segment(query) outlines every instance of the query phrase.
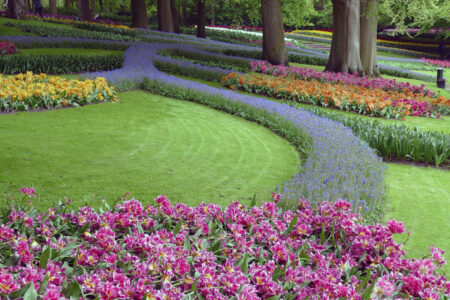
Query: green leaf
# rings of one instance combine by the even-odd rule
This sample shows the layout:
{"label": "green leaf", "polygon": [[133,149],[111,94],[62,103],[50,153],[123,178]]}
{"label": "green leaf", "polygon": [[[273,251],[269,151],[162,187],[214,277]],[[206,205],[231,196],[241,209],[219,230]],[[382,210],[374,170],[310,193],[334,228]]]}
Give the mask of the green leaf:
{"label": "green leaf", "polygon": [[323,224],[321,227],[320,239],[320,243],[323,244],[324,244],[325,240],[325,230]]}
{"label": "green leaf", "polygon": [[250,206],[250,207],[254,207],[256,204],[256,193],[254,193]]}
{"label": "green leaf", "polygon": [[191,288],[191,292],[195,292],[197,290],[197,286],[198,278],[196,278]]}
{"label": "green leaf", "polygon": [[31,283],[25,293],[23,297],[23,300],[36,300],[37,298],[37,293],[35,289],[34,284]]}
{"label": "green leaf", "polygon": [[48,261],[51,256],[51,249],[48,245],[42,253],[41,252],[40,261],[40,268],[42,269],[46,269]]}
{"label": "green leaf", "polygon": [[190,251],[192,246],[190,242],[190,238],[189,234],[187,234],[184,242],[184,249],[188,251],[188,252]]}
{"label": "green leaf", "polygon": [[137,221],[136,225],[138,230],[138,233],[143,234],[144,232],[144,231],[141,225],[140,221]]}
{"label": "green leaf", "polygon": [[39,294],[41,294],[42,295],[47,287],[49,280],[49,276],[47,273],[43,280],[41,284],[40,283]]}
{"label": "green leaf", "polygon": [[180,232],[183,222],[181,219],[177,224],[173,231],[173,235],[175,236]]}
{"label": "green leaf", "polygon": [[66,296],[69,297],[73,297],[78,298],[82,293],[82,289],[79,283],[75,280],[73,280],[69,286],[68,292],[67,292]]}
{"label": "green leaf", "polygon": [[7,295],[10,299],[14,299],[18,298],[23,297],[25,293],[31,287],[29,286],[34,284],[32,282],[21,288]]}
{"label": "green leaf", "polygon": [[277,300],[281,299],[281,295],[275,295],[277,296],[273,296],[269,298],[265,298],[268,300]]}
{"label": "green leaf", "polygon": [[374,288],[375,284],[375,283],[374,281],[370,287],[365,289],[364,293],[362,295],[362,299],[366,300],[370,299],[370,296]]}
{"label": "green leaf", "polygon": [[295,215],[289,224],[287,229],[281,234],[286,235],[287,235],[291,233],[293,231],[294,227],[297,223],[298,215]]}

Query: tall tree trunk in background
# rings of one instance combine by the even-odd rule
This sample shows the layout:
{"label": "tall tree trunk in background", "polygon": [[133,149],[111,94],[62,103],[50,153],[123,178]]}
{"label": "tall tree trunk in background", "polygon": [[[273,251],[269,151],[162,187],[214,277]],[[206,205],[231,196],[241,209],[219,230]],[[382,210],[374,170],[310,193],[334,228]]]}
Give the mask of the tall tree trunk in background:
{"label": "tall tree trunk in background", "polygon": [[23,9],[27,12],[32,12],[32,7],[30,3],[30,0],[24,0],[23,5],[24,3]]}
{"label": "tall tree trunk in background", "polygon": [[25,8],[24,1],[22,0],[9,0],[8,3],[6,12],[6,16],[10,18],[19,19],[24,19],[26,15],[25,16],[25,11],[24,6]]}
{"label": "tall tree trunk in background", "polygon": [[332,0],[333,6],[333,32],[331,49],[327,65],[325,70],[332,72],[342,72],[362,74],[363,69],[360,58],[360,0]]}
{"label": "tall tree trunk in background", "polygon": [[157,29],[158,31],[162,31],[162,23],[161,16],[162,4],[162,0],[157,0],[157,19],[158,25]]}
{"label": "tall tree trunk in background", "polygon": [[160,3],[158,13],[159,17],[158,18],[160,22],[159,30],[161,31],[170,32],[174,32],[174,27],[172,13],[171,7],[170,0],[157,0],[161,2]]}
{"label": "tall tree trunk in background", "polygon": [[376,42],[377,36],[377,0],[361,0],[360,5],[360,57],[362,65],[364,75],[368,75],[381,76],[378,68],[376,59],[377,55],[377,46]]}
{"label": "tall tree trunk in background", "polygon": [[181,14],[182,24],[186,26],[187,24],[187,14],[186,1],[188,0],[182,0],[181,7],[181,12],[182,10]]}
{"label": "tall tree trunk in background", "polygon": [[210,26],[215,26],[215,1],[213,0],[211,2],[210,9],[211,17],[210,22]]}
{"label": "tall tree trunk in background", "polygon": [[206,11],[205,0],[197,0],[197,37],[202,38],[206,38]]}
{"label": "tall tree trunk in background", "polygon": [[288,58],[285,43],[282,15],[281,0],[261,0],[262,6],[263,34],[263,60],[267,60],[269,63],[277,65],[288,65]]}
{"label": "tall tree trunk in background", "polygon": [[137,28],[148,28],[148,21],[146,5],[145,0],[131,0],[131,5],[132,23],[132,27]]}
{"label": "tall tree trunk in background", "polygon": [[89,3],[89,0],[81,0],[81,10],[82,20],[87,21],[91,21],[92,16],[91,15]]}
{"label": "tall tree trunk in background", "polygon": [[69,8],[71,5],[70,0],[65,0],[64,3],[65,8]]}
{"label": "tall tree trunk in background", "polygon": [[57,4],[56,0],[49,0],[50,12],[53,15],[57,15]]}
{"label": "tall tree trunk in background", "polygon": [[103,0],[99,0],[99,4],[100,12],[103,12],[104,9],[103,4]]}
{"label": "tall tree trunk in background", "polygon": [[95,9],[96,5],[95,4],[95,0],[90,0],[90,12],[91,18],[95,18]]}
{"label": "tall tree trunk in background", "polygon": [[170,0],[170,3],[172,16],[174,28],[174,32],[176,33],[180,33],[179,23],[178,16],[178,12],[176,7],[175,4],[174,0]]}
{"label": "tall tree trunk in background", "polygon": [[82,15],[81,2],[83,0],[77,0],[77,15],[79,19],[82,19]]}

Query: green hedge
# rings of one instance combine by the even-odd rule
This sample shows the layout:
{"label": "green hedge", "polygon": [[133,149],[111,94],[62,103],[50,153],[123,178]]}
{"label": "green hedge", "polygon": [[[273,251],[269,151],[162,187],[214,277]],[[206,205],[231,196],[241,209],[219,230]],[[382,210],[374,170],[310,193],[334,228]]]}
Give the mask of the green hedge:
{"label": "green hedge", "polygon": [[85,38],[106,40],[129,41],[135,40],[135,38],[130,36],[107,32],[103,32],[91,31],[73,28],[55,27],[54,25],[53,27],[40,25],[17,23],[10,23],[8,22],[3,25],[17,28],[25,32],[33,33],[42,36],[64,37]]}
{"label": "green hedge", "polygon": [[166,49],[158,52],[158,54],[174,58],[178,58],[190,61],[204,65],[212,67],[219,67],[224,69],[235,70],[241,72],[249,72],[251,68],[249,62],[245,60],[229,57],[221,57],[216,55],[210,54],[210,55],[187,50],[177,49]]}
{"label": "green hedge", "polygon": [[0,56],[0,73],[11,74],[23,73],[29,71],[35,73],[58,74],[76,73],[111,70],[122,67],[123,63],[123,56],[117,55],[100,56],[64,55],[10,55],[6,56]]}
{"label": "green hedge", "polygon": [[136,37],[137,35],[136,31],[132,30],[119,28],[108,26],[96,24],[88,23],[81,23],[77,24],[74,24],[73,27],[84,30],[112,33],[115,34],[124,35],[132,37]]}
{"label": "green hedge", "polygon": [[130,45],[113,42],[91,41],[88,42],[84,41],[70,41],[48,42],[15,42],[14,43],[17,47],[21,49],[44,48],[72,48],[93,49],[116,50],[124,51],[128,49]]}
{"label": "green hedge", "polygon": [[207,81],[211,81],[220,82],[223,76],[227,75],[223,72],[219,72],[204,70],[199,70],[198,68],[192,67],[182,66],[170,62],[162,61],[155,60],[153,63],[155,67],[159,70],[167,73],[180,75],[183,76],[187,76]]}

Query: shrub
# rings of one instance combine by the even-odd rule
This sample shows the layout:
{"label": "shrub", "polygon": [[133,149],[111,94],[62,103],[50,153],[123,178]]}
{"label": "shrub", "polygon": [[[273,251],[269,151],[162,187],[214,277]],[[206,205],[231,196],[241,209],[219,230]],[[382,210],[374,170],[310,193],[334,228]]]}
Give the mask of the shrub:
{"label": "shrub", "polygon": [[68,80],[54,76],[47,77],[46,74],[34,75],[30,72],[9,77],[0,77],[0,111],[27,110],[41,108],[50,108],[72,106],[77,106],[106,101],[116,101],[117,97],[113,88],[109,86],[104,78],[97,78],[94,80],[87,79],[82,81],[78,80]]}
{"label": "shrub", "polygon": [[121,67],[123,63],[123,56],[119,55],[108,55],[104,56],[94,55],[90,56],[82,55],[48,54],[50,55],[26,55],[4,56],[0,57],[0,73],[11,74],[23,73],[29,71],[36,73],[59,74],[77,73],[88,72],[103,70],[113,70]]}
{"label": "shrub", "polygon": [[8,55],[17,54],[18,52],[15,45],[14,44],[7,41],[0,41],[0,56],[4,55]]}
{"label": "shrub", "polygon": [[134,199],[124,200],[111,209],[106,205],[107,212],[96,212],[90,207],[82,207],[78,211],[68,210],[69,200],[58,204],[55,208],[40,214],[32,211],[32,199],[35,189],[23,187],[21,191],[30,204],[28,208],[13,207],[4,211],[1,217],[0,238],[2,245],[0,249],[0,294],[15,298],[33,295],[48,299],[69,298],[84,298],[143,299],[151,297],[158,299],[267,299],[344,298],[373,299],[405,297],[422,299],[450,295],[450,282],[437,272],[445,262],[442,249],[431,248],[431,257],[427,259],[406,259],[402,245],[393,240],[393,234],[405,233],[403,224],[394,220],[388,221],[386,225],[362,225],[360,215],[350,212],[350,203],[340,200],[333,204],[325,202],[312,209],[304,200],[299,202],[295,211],[281,212],[272,201],[257,207],[246,208],[238,202],[233,202],[225,209],[213,204],[202,204],[196,207],[189,207],[183,204],[171,205],[167,198],[161,195],[155,199],[155,206],[143,204]]}

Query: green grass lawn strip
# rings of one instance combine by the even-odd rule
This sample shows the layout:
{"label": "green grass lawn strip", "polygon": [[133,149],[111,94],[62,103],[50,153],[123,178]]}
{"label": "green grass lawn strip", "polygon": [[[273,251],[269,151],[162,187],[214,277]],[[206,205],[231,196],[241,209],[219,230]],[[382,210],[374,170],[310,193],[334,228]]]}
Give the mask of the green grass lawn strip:
{"label": "green grass lawn strip", "polygon": [[61,199],[65,196],[72,197],[75,207],[86,204],[99,208],[101,197],[111,201],[117,199],[127,191],[133,196],[148,203],[159,194],[164,194],[174,201],[194,206],[202,201],[227,205],[232,198],[249,205],[255,192],[258,200],[270,200],[270,191],[298,172],[300,167],[299,155],[293,146],[264,127],[231,115],[193,103],[169,99],[141,91],[134,91],[120,94],[120,102],[40,112],[26,112],[0,115],[0,148],[2,152],[0,159],[0,194],[2,198],[23,186],[33,186],[45,201],[34,200],[41,210],[52,206],[51,201]]}
{"label": "green grass lawn strip", "polygon": [[61,55],[84,55],[88,56],[95,55],[103,56],[112,55],[123,55],[124,51],[113,50],[95,49],[73,48],[34,48],[32,49],[20,49],[18,54],[25,55],[50,55],[54,54]]}
{"label": "green grass lawn strip", "polygon": [[[410,238],[406,244],[406,249],[409,257],[421,257],[429,253],[428,247],[434,245],[447,251],[445,255],[447,261],[450,262],[450,171],[445,171],[433,168],[428,168],[397,164],[387,163],[387,180],[389,187],[388,192],[387,211],[385,215],[386,220],[394,218],[405,223],[406,229],[412,233]],[[401,235],[396,239],[403,242],[406,238],[406,235]],[[445,267],[447,274],[450,272],[450,264],[446,264]]]}

